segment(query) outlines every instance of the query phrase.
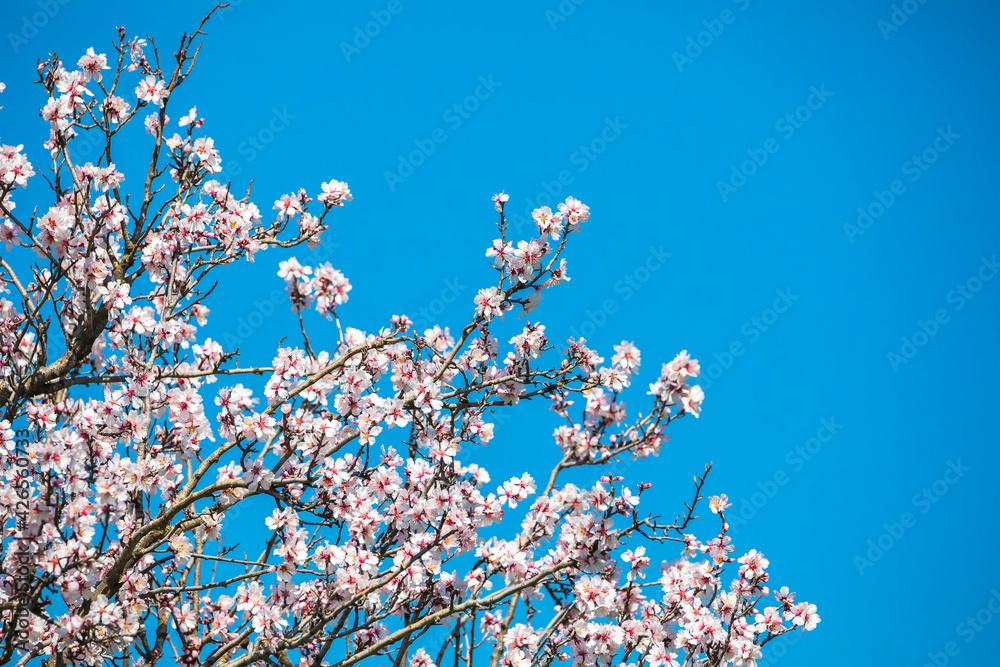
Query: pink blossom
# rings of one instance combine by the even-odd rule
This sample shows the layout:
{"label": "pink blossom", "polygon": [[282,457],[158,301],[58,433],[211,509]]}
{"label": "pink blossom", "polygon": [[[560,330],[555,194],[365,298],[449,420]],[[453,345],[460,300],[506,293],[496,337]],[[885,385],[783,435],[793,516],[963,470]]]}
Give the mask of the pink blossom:
{"label": "pink blossom", "polygon": [[317,200],[333,208],[344,206],[344,202],[348,202],[353,199],[346,182],[332,180],[321,184],[322,192],[317,198]]}
{"label": "pink blossom", "polygon": [[[146,661],[265,663],[292,657],[304,664],[322,662],[332,631],[344,633],[335,649],[390,664],[426,667],[465,648],[470,636],[503,667],[553,663],[676,666],[707,661],[752,667],[767,651],[768,638],[821,622],[816,607],[783,587],[772,589],[770,562],[759,551],[737,552],[726,522],[694,521],[704,508],[686,507],[673,527],[648,491],[671,446],[685,446],[686,432],[671,434],[672,420],[701,412],[700,366],[684,350],[647,379],[650,397],[636,409],[626,397],[640,377],[641,353],[628,339],[604,352],[579,339],[554,347],[541,296],[568,281],[566,257],[591,209],[575,198],[531,212],[535,226],[527,238],[515,238],[505,213],[507,192],[493,195],[496,228],[472,306],[458,322],[415,322],[390,310],[400,290],[381,295],[382,317],[351,311],[362,290],[330,263],[300,264],[294,254],[341,229],[337,210],[353,198],[346,182],[326,181],[314,202],[303,188],[267,195],[273,207],[261,210],[257,191],[214,179],[222,160],[193,104],[166,138],[168,92],[183,84],[197,47],[185,38],[170,56],[145,57],[146,42],[118,29],[119,60],[88,49],[71,72],[54,56],[38,65],[45,158],[55,172],[48,200],[13,211],[35,170],[22,146],[0,145],[0,187],[3,191],[0,242],[11,259],[0,272],[0,404],[12,418],[0,422],[0,455],[6,457],[0,501],[10,516],[2,573],[35,595],[19,645],[73,665],[124,662],[134,653]],[[64,144],[87,133],[104,149],[88,163],[60,157]],[[263,296],[276,270],[293,304],[292,316]],[[551,406],[549,431],[534,432],[521,405]],[[486,446],[507,458],[497,482],[482,463]],[[263,277],[226,270],[231,264],[258,259]],[[118,83],[135,93],[142,115],[115,94]],[[707,500],[710,511],[721,515],[730,505],[724,493]],[[224,322],[215,303],[245,305]],[[531,320],[501,321],[517,305]],[[701,475],[692,489],[698,503],[706,479]],[[602,258],[580,256],[583,271]]]}

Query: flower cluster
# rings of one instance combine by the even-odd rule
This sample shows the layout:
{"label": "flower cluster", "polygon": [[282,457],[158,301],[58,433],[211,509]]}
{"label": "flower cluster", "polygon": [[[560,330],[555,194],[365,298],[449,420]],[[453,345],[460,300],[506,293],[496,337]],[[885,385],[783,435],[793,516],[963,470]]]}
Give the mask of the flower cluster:
{"label": "flower cluster", "polygon": [[315,268],[302,265],[293,257],[288,260],[280,262],[278,276],[286,280],[286,286],[292,305],[292,310],[298,312],[314,303],[318,313],[332,319],[337,306],[342,305],[348,301],[348,293],[352,288],[349,280],[329,263],[322,264]]}
{"label": "flower cluster", "polygon": [[[767,558],[753,550],[737,558],[729,535],[724,494],[708,501],[721,523],[705,543],[690,532],[695,506],[672,523],[660,523],[643,494],[652,484],[626,481],[621,473],[665,448],[671,421],[701,412],[698,362],[682,351],[649,386],[653,406],[631,416],[623,397],[640,374],[642,353],[627,339],[614,347],[609,363],[583,339],[557,345],[538,316],[508,331],[505,313],[536,311],[543,291],[568,281],[564,253],[591,211],[576,198],[534,211],[537,237],[509,240],[504,192],[493,197],[499,236],[486,253],[499,277],[474,295],[465,327],[414,330],[411,318],[398,313],[372,332],[348,324],[350,281],[330,264],[303,265],[290,254],[275,258],[300,326],[254,366],[228,340],[206,336],[215,283],[236,260],[254,261],[263,250],[314,244],[352,195],[344,181],[324,181],[313,199],[304,188],[275,200],[270,221],[249,197],[214,179],[222,159],[192,106],[172,128],[167,110],[198,53],[191,36],[182,38],[172,73],[144,56],[146,42],[120,31],[113,57],[88,49],[71,71],[55,56],[40,66],[53,196],[31,221],[17,216],[12,199],[35,173],[21,146],[0,148],[0,244],[15,252],[0,273],[0,519],[17,544],[0,559],[0,620],[6,629],[25,618],[28,641],[12,647],[27,664],[33,657],[89,666],[115,660],[153,664],[170,652],[176,664],[328,664],[332,645],[349,652],[343,663],[433,665],[448,647],[459,662],[489,652],[495,664],[754,665],[773,637],[818,626],[817,609],[783,587],[772,591]],[[558,418],[553,447],[537,449],[554,467],[495,480],[476,459],[516,404],[547,399]],[[104,152],[96,163],[74,164],[67,144],[86,131],[117,147],[122,125],[145,123],[155,156],[145,174],[125,176]],[[321,336],[309,336],[308,306],[332,321]]]}
{"label": "flower cluster", "polygon": [[664,364],[659,379],[655,382],[650,384],[648,393],[654,396],[665,405],[670,406],[681,403],[684,410],[696,417],[699,416],[704,395],[703,391],[698,385],[691,386],[687,384],[689,378],[697,378],[700,373],[700,367],[697,360],[690,358],[685,349],[668,364]]}

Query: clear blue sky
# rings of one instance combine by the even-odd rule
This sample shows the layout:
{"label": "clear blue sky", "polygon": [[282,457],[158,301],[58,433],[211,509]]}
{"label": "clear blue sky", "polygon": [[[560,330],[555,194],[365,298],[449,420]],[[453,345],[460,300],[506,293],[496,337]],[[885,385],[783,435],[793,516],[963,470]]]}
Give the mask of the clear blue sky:
{"label": "clear blue sky", "polygon": [[[1000,252],[997,222],[998,4],[939,0],[892,2],[583,2],[549,2],[441,3],[400,0],[350,3],[244,1],[211,25],[201,59],[171,113],[176,120],[195,102],[235,184],[251,177],[262,210],[281,194],[334,178],[348,181],[356,200],[336,215],[325,253],[355,286],[344,313],[347,323],[373,331],[393,313],[433,310],[439,323],[457,328],[468,320],[475,291],[492,278],[482,253],[494,236],[491,194],[506,189],[513,212],[559,188],[591,205],[593,215],[568,255],[571,283],[546,295],[538,316],[555,340],[580,331],[607,353],[624,338],[634,340],[643,353],[642,387],[680,349],[689,349],[713,375],[701,419],[678,424],[670,450],[630,475],[656,482],[649,503],[671,517],[690,496],[690,476],[714,460],[709,493],[727,492],[747,519],[735,527],[737,550],[761,549],[771,561],[772,579],[818,605],[823,621],[805,640],[773,650],[765,664],[826,666],[844,662],[923,666],[931,655],[955,665],[991,665],[1000,631],[1000,593],[996,491],[1000,289],[993,260]],[[29,85],[35,60],[55,48],[72,63],[91,45],[107,51],[116,25],[158,38],[165,55],[210,5],[197,1],[163,12],[150,3],[52,3],[57,13],[38,2],[5,2],[0,79],[8,83],[0,116],[0,141],[28,146],[37,165],[43,161],[40,88]],[[539,474],[556,459],[552,418],[541,405],[521,421],[504,423],[483,459],[498,480],[527,468]],[[275,274],[281,253],[269,252],[230,272],[213,305],[212,336],[233,335],[281,283]],[[245,359],[269,360],[279,337],[295,333],[283,302],[243,346]],[[374,13],[385,23],[366,42],[359,36]],[[715,526],[706,518],[698,529],[706,537]],[[629,403],[643,405],[641,388]]]}

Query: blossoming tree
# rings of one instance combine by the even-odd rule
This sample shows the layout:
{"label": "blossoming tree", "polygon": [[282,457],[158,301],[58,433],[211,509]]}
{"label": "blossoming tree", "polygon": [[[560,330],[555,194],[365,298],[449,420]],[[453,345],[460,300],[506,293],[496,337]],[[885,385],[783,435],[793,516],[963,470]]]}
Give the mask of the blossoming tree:
{"label": "blossoming tree", "polygon": [[[649,385],[647,409],[629,419],[620,397],[637,377],[641,353],[627,341],[615,347],[609,364],[582,339],[556,345],[530,319],[514,337],[496,338],[500,321],[536,311],[543,292],[568,280],[565,250],[591,213],[575,198],[535,211],[531,238],[514,238],[504,216],[506,194],[494,196],[499,236],[486,251],[496,280],[475,295],[465,328],[415,330],[406,315],[392,315],[378,332],[363,332],[342,322],[352,284],[332,265],[304,266],[292,258],[279,264],[291,300],[294,343],[253,364],[199,332],[209,319],[209,280],[224,282],[227,265],[253,259],[267,249],[315,245],[352,196],[346,183],[328,180],[313,197],[304,189],[280,196],[267,216],[244,194],[217,180],[221,159],[194,108],[172,123],[168,103],[193,69],[208,15],[170,58],[119,28],[111,56],[90,49],[72,65],[52,56],[37,67],[50,138],[30,159],[20,144],[0,147],[0,492],[3,525],[0,663],[254,665],[552,665],[753,665],[768,642],[788,631],[812,630],[819,621],[815,607],[769,585],[768,561],[755,550],[736,560],[725,519],[726,496],[711,497],[710,510],[719,516],[706,542],[689,532],[706,477],[696,477],[692,500],[674,521],[659,520],[639,502],[650,484],[622,479],[610,466],[659,454],[671,421],[700,413],[699,363],[681,351]],[[473,459],[494,434],[491,419],[528,400],[552,402],[556,466],[498,483]],[[146,173],[126,178],[115,166],[124,127],[143,122],[149,154]],[[302,313],[311,307],[331,321],[328,350],[310,339]],[[74,161],[74,142],[94,138],[101,152],[95,162]],[[52,199],[25,211],[26,186],[43,186],[47,180]],[[233,516],[253,498],[267,503],[266,517]],[[587,485],[567,482],[571,469],[594,470]],[[652,553],[679,557],[654,568]]]}

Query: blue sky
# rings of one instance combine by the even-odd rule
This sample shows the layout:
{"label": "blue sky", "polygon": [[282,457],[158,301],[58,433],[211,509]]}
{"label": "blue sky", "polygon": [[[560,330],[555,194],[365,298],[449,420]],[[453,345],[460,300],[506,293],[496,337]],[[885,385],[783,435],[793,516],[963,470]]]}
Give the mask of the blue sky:
{"label": "blue sky", "polygon": [[[989,664],[999,634],[1000,577],[989,567],[1000,544],[996,523],[998,321],[1000,236],[996,218],[998,57],[995,43],[1000,7],[987,1],[837,2],[572,2],[439,3],[401,0],[351,3],[238,3],[213,23],[194,74],[177,95],[175,119],[196,103],[236,185],[252,178],[262,210],[281,194],[334,178],[348,181],[356,200],[337,213],[326,244],[310,261],[329,260],[353,282],[345,323],[372,331],[398,312],[459,328],[471,314],[473,294],[492,278],[483,252],[495,236],[491,194],[506,189],[512,211],[572,194],[591,206],[592,217],[568,251],[570,283],[545,295],[538,317],[555,341],[579,331],[604,352],[623,339],[634,340],[643,352],[642,388],[682,348],[701,359],[707,395],[702,418],[677,423],[670,448],[629,477],[655,482],[646,506],[671,517],[690,496],[690,476],[715,461],[707,491],[728,493],[743,521],[733,520],[737,550],[761,549],[771,561],[772,579],[818,605],[823,623],[802,641],[775,646],[763,664],[835,665],[846,659],[871,664]],[[51,2],[7,2],[2,34],[0,141],[26,145],[36,165],[42,162],[41,89],[30,85],[35,59],[55,49],[72,63],[91,45],[107,51],[116,26],[157,37],[165,55],[211,4],[193,1],[166,13],[147,3]],[[241,336],[245,359],[270,360],[278,339],[296,330],[282,299],[268,318],[280,253],[270,252],[230,271],[213,304],[212,336]],[[498,438],[481,456],[497,480],[527,469],[541,475],[556,459],[552,417],[541,404],[497,428]],[[706,518],[697,529],[707,537],[716,525]],[[641,388],[629,405],[644,405]]]}

